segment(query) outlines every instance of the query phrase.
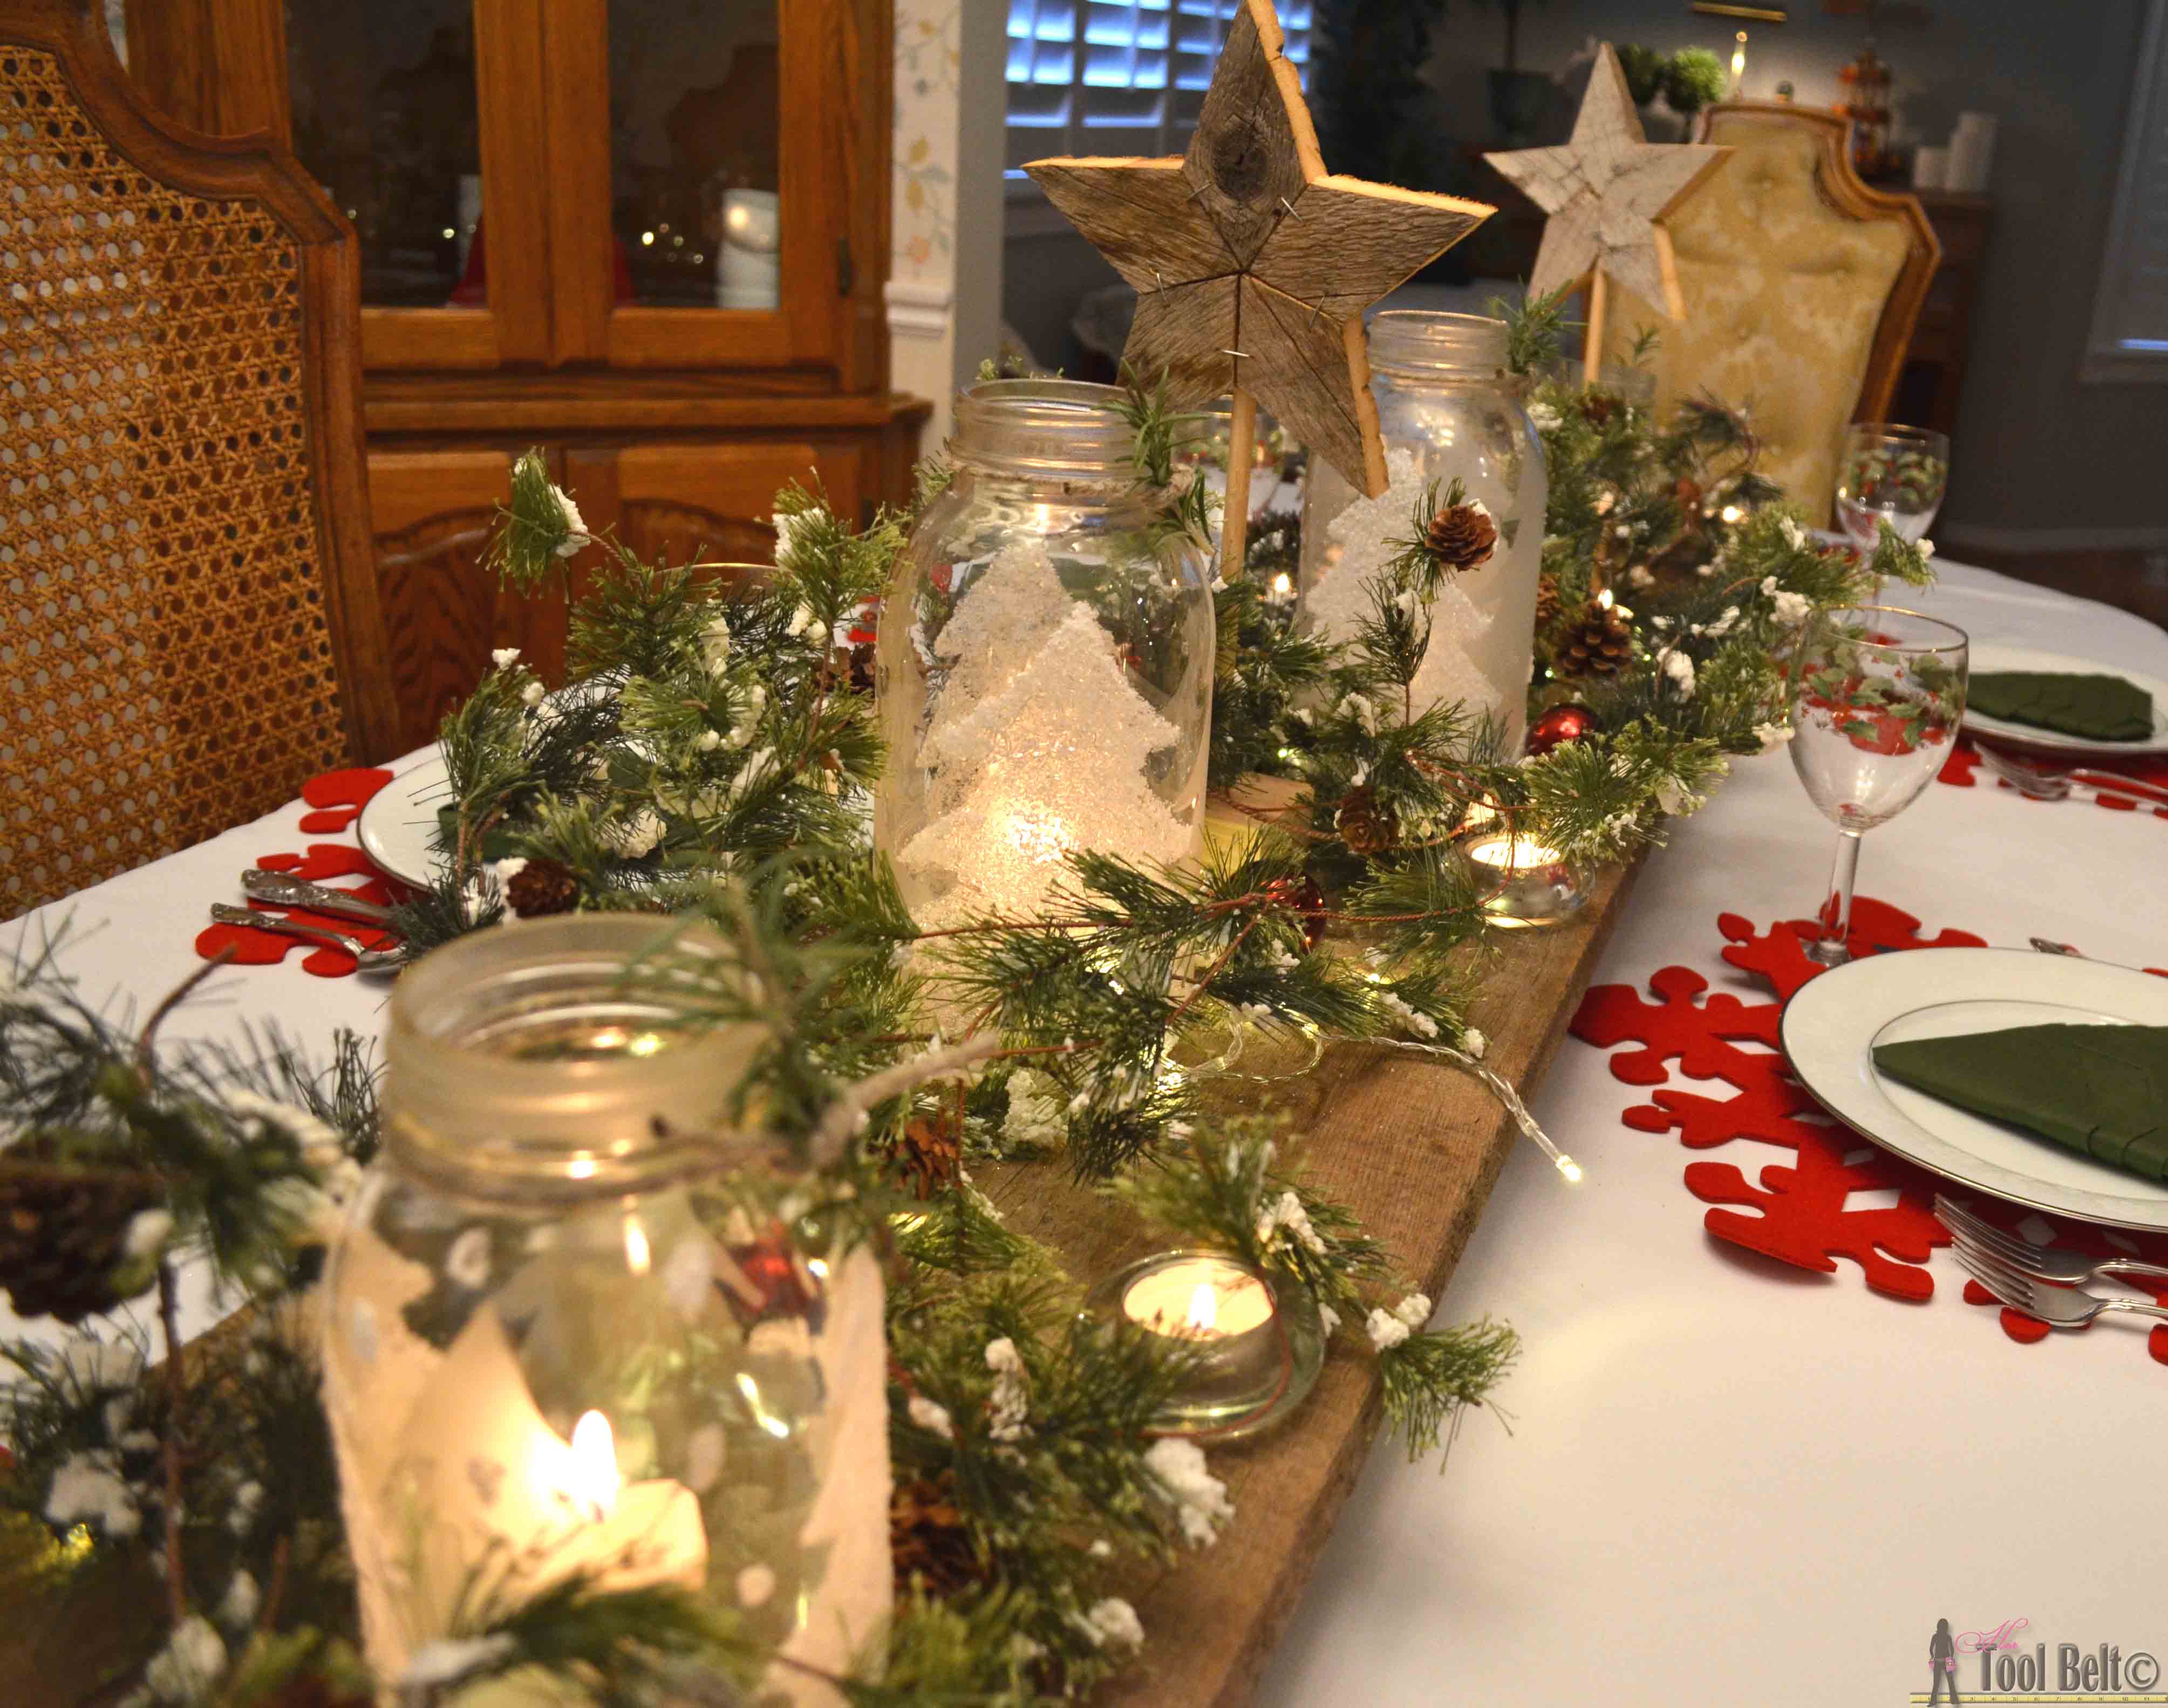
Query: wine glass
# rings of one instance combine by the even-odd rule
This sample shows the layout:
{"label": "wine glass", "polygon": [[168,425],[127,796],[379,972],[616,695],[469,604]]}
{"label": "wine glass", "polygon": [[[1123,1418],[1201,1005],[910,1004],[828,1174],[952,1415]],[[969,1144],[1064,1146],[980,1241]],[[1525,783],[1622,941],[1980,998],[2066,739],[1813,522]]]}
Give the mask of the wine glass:
{"label": "wine glass", "polygon": [[1963,631],[1946,623],[1890,607],[1863,606],[1825,609],[1809,620],[1800,642],[1792,682],[1793,761],[1811,801],[1839,827],[1840,837],[1827,898],[1819,912],[1824,935],[1803,945],[1809,957],[1827,967],[1844,963],[1860,838],[1916,800],[1942,767],[1961,719],[1967,686],[1969,640]]}
{"label": "wine glass", "polygon": [[1933,430],[1884,423],[1855,423],[1847,429],[1837,473],[1835,507],[1842,527],[1862,554],[1872,554],[1878,542],[1880,525],[1885,522],[1909,544],[1921,540],[1941,507],[1947,485],[1950,450],[1947,436]]}

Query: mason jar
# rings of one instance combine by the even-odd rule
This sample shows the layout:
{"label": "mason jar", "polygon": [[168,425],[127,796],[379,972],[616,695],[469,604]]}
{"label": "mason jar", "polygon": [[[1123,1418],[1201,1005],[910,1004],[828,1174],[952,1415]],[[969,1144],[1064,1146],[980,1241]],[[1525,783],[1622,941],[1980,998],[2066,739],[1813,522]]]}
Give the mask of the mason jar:
{"label": "mason jar", "polygon": [[[356,1200],[327,1276],[324,1387],[369,1658],[380,1678],[396,1681],[426,1643],[474,1632],[542,1592],[579,1577],[603,1591],[672,1585],[724,1607],[781,1655],[836,1676],[885,1631],[892,1595],[882,1277],[869,1248],[825,1239],[803,1204],[762,1205],[720,1170],[715,1152],[762,1029],[693,1025],[665,989],[626,984],[625,969],[656,945],[662,921],[624,915],[577,915],[499,926],[442,947],[404,973],[392,996],[382,1107],[383,1151]],[[812,1673],[773,1665],[761,1699],[826,1705],[842,1700]],[[720,954],[715,938],[679,936],[675,955]]]}
{"label": "mason jar", "polygon": [[1331,464],[1312,458],[1303,510],[1301,586],[1305,622],[1336,640],[1352,640],[1370,607],[1363,586],[1398,554],[1434,481],[1441,501],[1457,477],[1469,500],[1486,507],[1498,532],[1492,558],[1480,568],[1449,576],[1432,607],[1431,639],[1412,687],[1412,711],[1454,701],[1491,720],[1502,754],[1517,756],[1523,741],[1548,486],[1541,442],[1506,368],[1507,326],[1499,319],[1442,312],[1391,310],[1375,315],[1367,329],[1371,382],[1387,456],[1390,490],[1377,500],[1364,497]]}
{"label": "mason jar", "polygon": [[888,760],[876,794],[875,834],[921,926],[933,929],[975,913],[1028,916],[1046,899],[1071,851],[1097,850],[1135,861],[1177,862],[1200,848],[1215,637],[1204,552],[1163,520],[1162,495],[1140,485],[1122,391],[1080,382],[1032,379],[981,383],[958,397],[952,485],[921,516],[883,606],[876,650],[876,695]]}

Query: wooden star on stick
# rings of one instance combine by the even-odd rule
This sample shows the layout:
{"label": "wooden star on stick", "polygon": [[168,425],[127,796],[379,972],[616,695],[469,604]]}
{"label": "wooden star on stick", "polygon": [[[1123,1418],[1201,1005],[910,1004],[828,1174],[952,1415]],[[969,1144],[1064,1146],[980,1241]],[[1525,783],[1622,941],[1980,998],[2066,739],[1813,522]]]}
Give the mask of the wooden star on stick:
{"label": "wooden star on stick", "polygon": [[1329,175],[1270,0],[1246,0],[1230,31],[1187,154],[1170,158],[1041,159],[1025,168],[1053,202],[1140,294],[1124,359],[1147,384],[1164,377],[1171,401],[1189,407],[1231,393],[1235,405],[1222,574],[1241,573],[1257,400],[1305,444],[1374,497],[1387,486],[1384,450],[1369,388],[1361,311],[1464,236],[1494,210],[1480,204]]}
{"label": "wooden star on stick", "polygon": [[1615,52],[1606,42],[1601,47],[1570,143],[1557,146],[1485,155],[1485,159],[1549,215],[1528,290],[1533,298],[1589,283],[1591,295],[1586,339],[1587,373],[1592,379],[1600,364],[1607,278],[1658,306],[1674,321],[1685,313],[1665,218],[1733,151],[1723,146],[1648,144]]}

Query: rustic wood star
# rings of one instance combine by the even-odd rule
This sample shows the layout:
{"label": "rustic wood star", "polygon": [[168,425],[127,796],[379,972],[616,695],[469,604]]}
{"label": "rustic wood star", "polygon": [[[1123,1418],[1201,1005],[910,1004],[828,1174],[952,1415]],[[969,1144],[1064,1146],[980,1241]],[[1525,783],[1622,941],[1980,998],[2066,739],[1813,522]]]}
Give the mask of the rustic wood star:
{"label": "rustic wood star", "polygon": [[[1597,289],[1606,275],[1678,321],[1685,314],[1668,232],[1661,222],[1732,151],[1721,146],[1648,144],[1614,50],[1602,43],[1570,142],[1565,146],[1485,155],[1485,159],[1549,215],[1528,289],[1532,297],[1591,281]],[[1600,314],[1591,306],[1591,347],[1593,353]]]}
{"label": "rustic wood star", "polygon": [[[1368,380],[1361,311],[1451,246],[1494,210],[1485,204],[1329,175],[1270,0],[1247,0],[1234,19],[1187,154],[1175,158],[1041,159],[1025,170],[1140,295],[1124,358],[1148,383],[1164,374],[1171,400],[1186,407],[1235,393],[1239,442],[1251,393],[1305,445],[1373,496],[1386,489],[1385,461]],[[1229,533],[1239,525],[1230,503]]]}

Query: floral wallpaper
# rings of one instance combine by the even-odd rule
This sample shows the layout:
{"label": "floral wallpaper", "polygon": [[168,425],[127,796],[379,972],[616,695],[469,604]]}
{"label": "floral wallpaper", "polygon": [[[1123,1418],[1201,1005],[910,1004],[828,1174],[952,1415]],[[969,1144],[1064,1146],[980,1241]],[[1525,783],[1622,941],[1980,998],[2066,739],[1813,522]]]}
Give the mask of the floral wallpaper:
{"label": "floral wallpaper", "polygon": [[952,277],[958,98],[959,0],[898,0],[895,26],[895,66],[893,162],[895,176],[893,220],[893,278],[946,284]]}

